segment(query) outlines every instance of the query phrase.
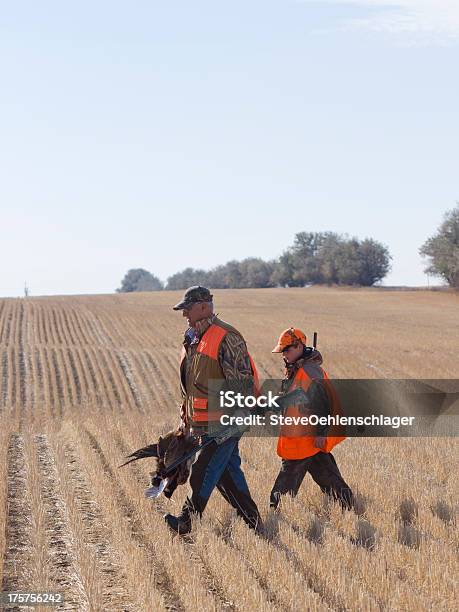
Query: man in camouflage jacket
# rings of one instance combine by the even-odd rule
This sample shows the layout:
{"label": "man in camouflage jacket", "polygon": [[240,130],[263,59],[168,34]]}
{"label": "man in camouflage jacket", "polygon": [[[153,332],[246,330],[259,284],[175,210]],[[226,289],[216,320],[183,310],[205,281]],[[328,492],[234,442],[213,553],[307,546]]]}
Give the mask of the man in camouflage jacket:
{"label": "man in camouflage jacket", "polygon": [[[208,405],[209,379],[215,377],[221,378],[234,387],[243,388],[246,394],[253,393],[254,373],[244,338],[237,330],[217,317],[213,312],[212,296],[207,288],[195,285],[186,291],[183,300],[175,306],[174,310],[182,310],[189,326],[185,334],[180,372],[182,397],[181,416],[183,427],[200,437],[201,442],[208,440],[210,409],[207,414],[203,407]],[[257,531],[261,529],[261,519],[257,506],[252,498],[242,469],[238,446],[241,434],[225,439],[220,445],[215,441],[203,448],[197,455],[191,469],[190,481],[191,493],[187,498],[179,516],[166,515],[165,520],[172,531],[182,534],[190,533],[192,516],[201,516],[215,487],[236,510],[238,514],[249,526]],[[209,358],[211,348],[207,348],[207,355],[202,348],[206,344],[215,348],[214,360]]]}

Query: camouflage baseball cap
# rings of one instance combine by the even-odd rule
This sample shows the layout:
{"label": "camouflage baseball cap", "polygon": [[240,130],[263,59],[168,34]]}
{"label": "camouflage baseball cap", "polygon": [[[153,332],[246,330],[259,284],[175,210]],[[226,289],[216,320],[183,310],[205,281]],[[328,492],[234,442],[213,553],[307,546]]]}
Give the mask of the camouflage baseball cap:
{"label": "camouflage baseball cap", "polygon": [[205,287],[197,285],[199,286],[192,286],[186,290],[182,300],[173,307],[174,310],[181,310],[187,308],[191,306],[195,303],[204,302],[211,302],[213,297],[209,290]]}

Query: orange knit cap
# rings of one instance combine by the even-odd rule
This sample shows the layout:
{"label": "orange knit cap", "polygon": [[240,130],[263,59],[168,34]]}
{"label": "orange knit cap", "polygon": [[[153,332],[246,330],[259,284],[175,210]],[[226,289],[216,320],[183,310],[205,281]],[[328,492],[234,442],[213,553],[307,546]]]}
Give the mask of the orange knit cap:
{"label": "orange knit cap", "polygon": [[281,353],[285,349],[290,346],[299,342],[306,346],[307,342],[307,339],[305,334],[298,328],[290,327],[282,332],[279,338],[278,342],[276,346],[272,351],[274,353]]}

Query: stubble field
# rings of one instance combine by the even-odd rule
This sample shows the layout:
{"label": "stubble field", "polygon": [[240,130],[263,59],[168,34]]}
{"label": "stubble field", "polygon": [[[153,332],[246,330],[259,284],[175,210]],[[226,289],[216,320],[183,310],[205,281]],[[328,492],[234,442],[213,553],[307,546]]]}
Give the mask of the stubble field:
{"label": "stubble field", "polygon": [[[148,459],[118,470],[124,454],[153,441],[178,423],[178,357],[185,320],[170,308],[182,294],[176,291],[144,294],[13,299],[0,299],[0,573],[1,591],[53,590],[65,593],[64,610],[194,611],[201,610],[454,610],[458,602],[459,538],[457,526],[459,445],[455,438],[401,439],[347,439],[334,453],[344,477],[358,495],[357,512],[342,512],[337,504],[329,503],[308,476],[295,500],[286,499],[278,516],[268,511],[269,493],[279,466],[274,439],[242,439],[241,448],[244,470],[267,527],[265,538],[251,533],[215,491],[203,519],[184,541],[170,536],[161,516],[166,512],[179,512],[187,487],[179,488],[172,499],[145,500],[143,493],[152,466]],[[459,378],[459,296],[450,292],[312,289],[215,291],[216,313],[243,332],[262,378],[282,376],[281,358],[270,352],[281,330],[292,325],[317,333],[329,376],[344,378]]]}

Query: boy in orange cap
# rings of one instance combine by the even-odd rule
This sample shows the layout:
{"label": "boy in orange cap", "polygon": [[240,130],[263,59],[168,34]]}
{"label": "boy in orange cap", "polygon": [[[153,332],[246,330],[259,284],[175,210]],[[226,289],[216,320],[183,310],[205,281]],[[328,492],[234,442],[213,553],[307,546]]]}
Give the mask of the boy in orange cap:
{"label": "boy in orange cap", "polygon": [[[344,508],[351,509],[354,502],[353,493],[342,477],[331,451],[334,446],[346,438],[341,435],[326,435],[331,433],[327,426],[297,425],[282,424],[277,447],[277,453],[282,459],[281,468],[270,495],[270,506],[277,509],[282,495],[288,493],[295,497],[307,471],[323,491],[340,502]],[[298,328],[292,327],[283,331],[276,346],[272,352],[282,353],[286,369],[281,393],[285,394],[299,387],[308,392],[309,403],[287,407],[284,416],[316,415],[321,417],[340,413],[339,401],[326,373],[321,366],[323,359],[317,348],[308,347],[306,335]]]}

